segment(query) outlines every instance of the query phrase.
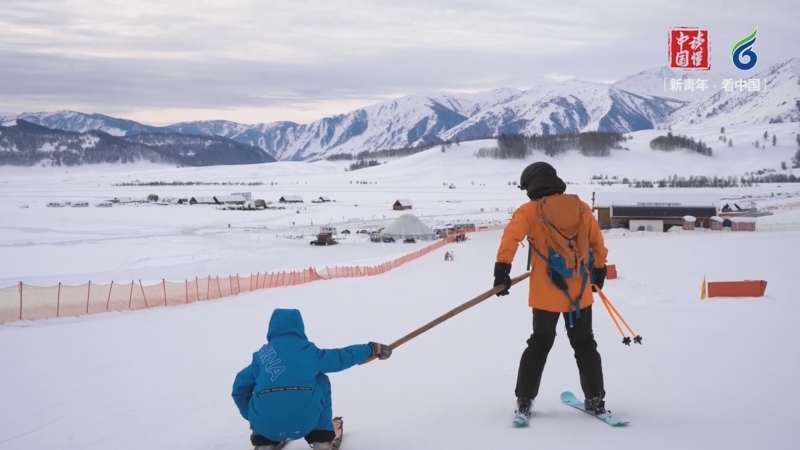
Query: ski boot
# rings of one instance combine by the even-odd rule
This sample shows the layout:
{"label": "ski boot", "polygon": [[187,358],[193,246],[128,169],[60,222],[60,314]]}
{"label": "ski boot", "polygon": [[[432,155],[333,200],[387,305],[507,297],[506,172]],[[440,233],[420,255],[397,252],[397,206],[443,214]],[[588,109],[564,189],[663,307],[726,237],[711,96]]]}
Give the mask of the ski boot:
{"label": "ski boot", "polygon": [[332,442],[316,442],[314,443],[309,444],[311,449],[314,450],[332,450],[335,448]]}
{"label": "ski boot", "polygon": [[595,415],[601,415],[606,413],[605,404],[604,400],[599,397],[593,397],[595,398],[585,399],[584,402],[584,406],[586,411],[591,413]]}
{"label": "ski boot", "polygon": [[529,425],[529,420],[531,413],[532,400],[528,398],[522,397],[517,398],[517,409],[515,412],[514,425],[517,427],[524,427]]}

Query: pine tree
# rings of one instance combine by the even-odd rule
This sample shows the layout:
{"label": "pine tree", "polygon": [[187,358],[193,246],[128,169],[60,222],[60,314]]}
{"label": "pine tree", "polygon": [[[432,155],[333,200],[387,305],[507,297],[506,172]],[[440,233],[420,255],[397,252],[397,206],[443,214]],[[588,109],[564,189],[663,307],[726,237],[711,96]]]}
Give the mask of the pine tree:
{"label": "pine tree", "polygon": [[773,133],[772,141],[772,145],[775,146],[776,146],[777,142],[775,133],[774,135]]}
{"label": "pine tree", "polygon": [[723,134],[725,134],[725,127],[721,127],[720,133]]}
{"label": "pine tree", "polygon": [[769,135],[768,136],[768,131],[765,131],[764,136],[763,135],[764,140],[767,140]]}
{"label": "pine tree", "polygon": [[733,146],[733,141],[734,140],[730,139],[728,141],[728,146],[731,147]]}

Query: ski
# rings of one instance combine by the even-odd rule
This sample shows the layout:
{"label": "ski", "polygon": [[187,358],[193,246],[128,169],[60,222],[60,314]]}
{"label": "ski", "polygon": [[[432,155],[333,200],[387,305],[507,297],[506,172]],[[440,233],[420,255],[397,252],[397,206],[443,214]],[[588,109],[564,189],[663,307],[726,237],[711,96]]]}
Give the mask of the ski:
{"label": "ski", "polygon": [[516,414],[514,419],[513,422],[514,427],[519,428],[528,427],[530,422],[529,417],[523,414]]}
{"label": "ski", "polygon": [[572,392],[566,391],[561,394],[561,400],[564,404],[580,410],[614,427],[620,427],[629,425],[629,422],[621,420],[612,415],[612,413],[608,411],[605,413],[597,415],[585,409],[584,402],[580,401]]}

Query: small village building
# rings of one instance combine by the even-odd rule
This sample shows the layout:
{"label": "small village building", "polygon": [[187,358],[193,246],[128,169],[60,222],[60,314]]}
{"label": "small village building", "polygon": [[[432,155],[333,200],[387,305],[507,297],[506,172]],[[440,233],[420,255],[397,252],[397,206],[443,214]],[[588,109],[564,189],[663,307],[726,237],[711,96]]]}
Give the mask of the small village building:
{"label": "small village building", "polygon": [[718,216],[715,216],[711,218],[710,229],[716,231],[721,231],[723,228],[723,223],[726,219],[722,217]]}
{"label": "small village building", "polygon": [[97,203],[96,206],[99,207],[109,208],[113,206],[113,203],[112,203],[108,201],[104,201],[104,202]]}
{"label": "small village building", "polygon": [[716,216],[721,201],[717,192],[689,192],[679,189],[638,189],[630,188],[625,190],[616,190],[598,191],[593,194],[592,207],[597,214],[597,219],[602,229],[625,228],[631,231],[644,231],[665,232],[673,227],[684,228],[685,216],[695,217],[694,227],[710,228],[711,217]]}
{"label": "small village building", "polygon": [[217,204],[228,205],[244,205],[248,200],[243,197],[239,195],[221,195],[213,197]]}
{"label": "small village building", "polygon": [[189,199],[189,203],[190,205],[201,204],[218,204],[216,200],[213,196],[209,197],[201,196],[203,197],[199,196],[197,197],[193,197]]}
{"label": "small village building", "polygon": [[304,202],[301,196],[297,195],[288,195],[280,197],[279,202],[282,203],[302,203]]}
{"label": "small village building", "polygon": [[412,204],[410,200],[406,199],[398,199],[393,205],[393,210],[411,210],[412,208]]}
{"label": "small village building", "polygon": [[47,205],[47,207],[64,207],[67,205],[63,202],[49,202]]}
{"label": "small village building", "polygon": [[732,231],[756,231],[756,223],[757,219],[754,217],[731,217],[730,219]]}
{"label": "small village building", "polygon": [[254,199],[254,204],[257,209],[266,209],[267,206],[265,200],[261,199],[256,199],[255,201]]}
{"label": "small village building", "polygon": [[683,217],[683,221],[682,228],[684,230],[694,230],[695,228],[696,223],[697,219],[693,216],[688,215]]}
{"label": "small village building", "polygon": [[72,207],[89,207],[89,203],[84,201],[80,201],[82,202],[77,202],[73,204],[72,203]]}

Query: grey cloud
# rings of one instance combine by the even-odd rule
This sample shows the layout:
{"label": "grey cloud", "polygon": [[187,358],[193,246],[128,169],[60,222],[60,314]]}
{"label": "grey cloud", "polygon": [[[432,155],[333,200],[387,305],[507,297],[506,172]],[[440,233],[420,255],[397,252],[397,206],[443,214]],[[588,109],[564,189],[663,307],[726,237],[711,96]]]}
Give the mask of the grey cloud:
{"label": "grey cloud", "polygon": [[[325,100],[374,98],[429,89],[488,89],[503,86],[528,87],[552,73],[595,79],[616,79],[648,68],[666,64],[666,28],[680,24],[706,26],[714,30],[714,64],[724,60],[727,45],[753,29],[752,4],[744,1],[708,2],[676,1],[668,4],[613,0],[604,1],[566,0],[553,4],[508,0],[457,0],[240,1],[230,0],[213,4],[189,2],[126,2],[115,5],[99,0],[26,1],[0,0],[0,110],[58,109],[81,106],[100,113],[136,109],[189,108],[224,109],[254,107],[274,107]],[[758,12],[763,32],[759,34],[760,65],[794,56],[795,49],[785,43],[800,41],[796,0],[762,0]]]}

